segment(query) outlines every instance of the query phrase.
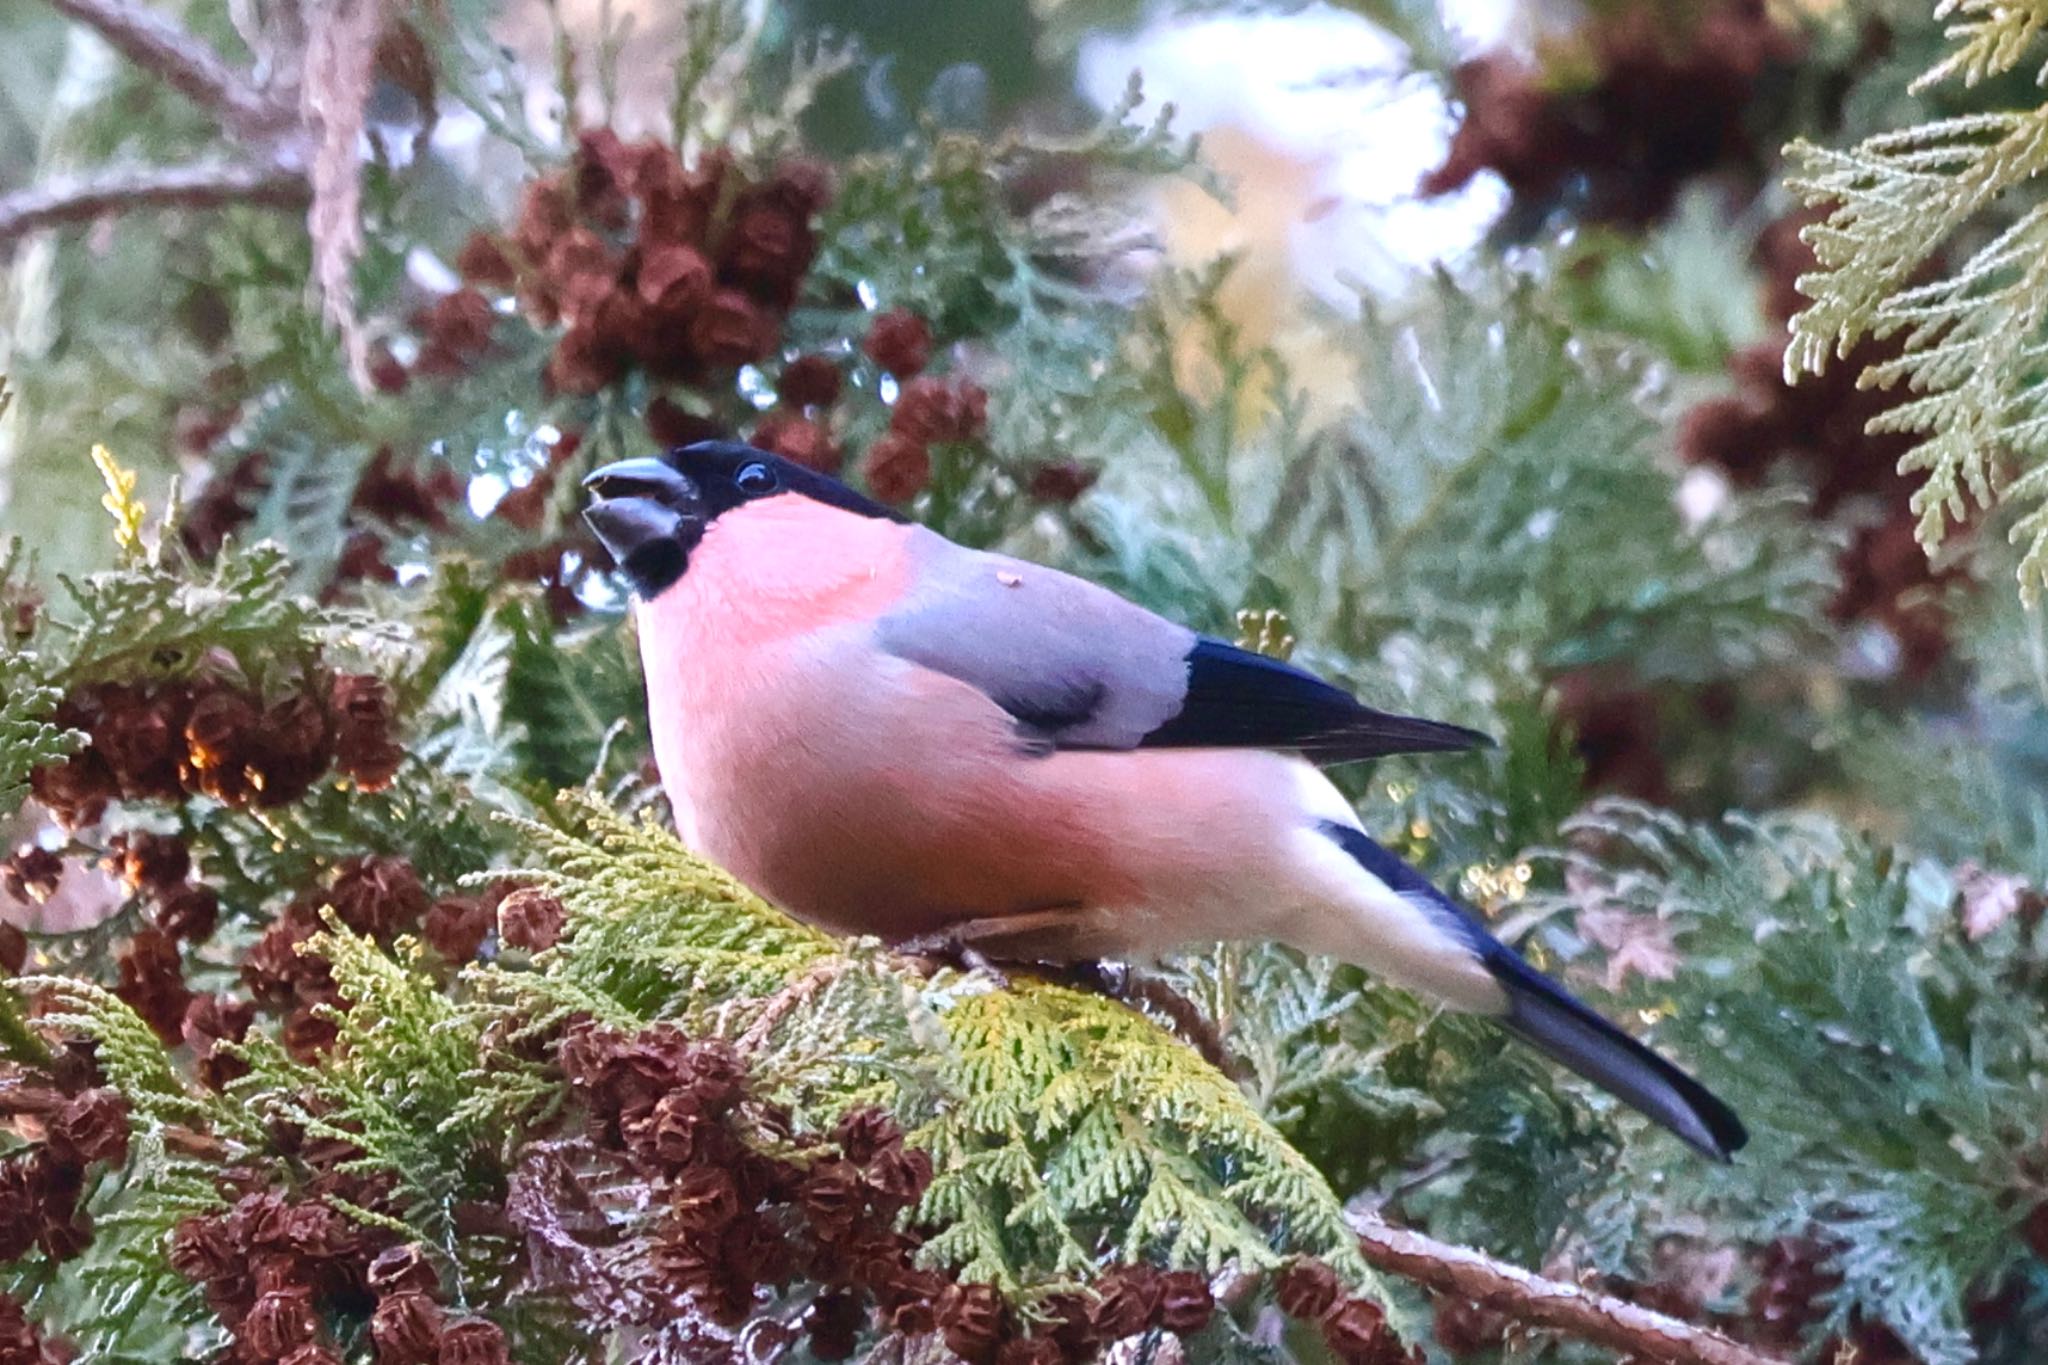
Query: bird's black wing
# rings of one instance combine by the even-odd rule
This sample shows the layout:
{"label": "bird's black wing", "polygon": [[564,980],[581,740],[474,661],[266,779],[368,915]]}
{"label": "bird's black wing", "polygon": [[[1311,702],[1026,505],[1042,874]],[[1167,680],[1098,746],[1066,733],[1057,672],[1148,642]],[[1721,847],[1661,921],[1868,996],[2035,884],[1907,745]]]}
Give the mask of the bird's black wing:
{"label": "bird's black wing", "polygon": [[1381,711],[1362,704],[1347,692],[1285,662],[1206,637],[1197,637],[1185,658],[1187,676],[1185,696],[1176,714],[1138,741],[1143,747],[1241,747],[1295,750],[1323,765],[1350,762],[1401,753],[1456,751],[1492,743],[1486,735],[1456,725]]}

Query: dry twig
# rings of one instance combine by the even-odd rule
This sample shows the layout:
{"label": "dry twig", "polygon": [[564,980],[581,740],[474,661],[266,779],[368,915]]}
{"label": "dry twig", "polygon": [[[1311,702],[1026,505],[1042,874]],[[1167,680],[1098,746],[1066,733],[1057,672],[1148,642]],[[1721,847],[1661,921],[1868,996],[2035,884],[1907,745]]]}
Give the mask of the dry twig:
{"label": "dry twig", "polygon": [[121,54],[215,116],[224,132],[243,145],[248,159],[176,166],[111,169],[30,187],[0,197],[0,246],[37,229],[83,222],[111,214],[151,208],[204,208],[236,203],[291,207],[307,204],[311,193],[304,167],[304,134],[295,105],[270,97],[207,45],[158,12],[129,0],[49,0],[54,9],[90,27]]}
{"label": "dry twig", "polygon": [[0,197],[0,244],[42,228],[85,222],[107,214],[142,208],[190,207],[203,208],[242,203],[287,207],[305,205],[311,190],[304,175],[280,166],[200,164],[187,166],[114,170],[34,186]]}
{"label": "dry twig", "polygon": [[368,390],[368,343],[355,308],[352,270],[362,250],[360,206],[362,164],[357,147],[364,126],[365,108],[374,78],[378,37],[384,22],[383,0],[328,0],[313,12],[301,95],[304,122],[315,147],[310,171],[313,193],[308,225],[314,248],[314,277],[328,316],[342,340],[351,373],[360,387]]}
{"label": "dry twig", "polygon": [[1562,1282],[1550,1280],[1465,1247],[1448,1244],[1365,1215],[1353,1215],[1353,1228],[1359,1232],[1362,1255],[1375,1267],[1437,1291],[1480,1304],[1524,1324],[1552,1329],[1617,1351],[1629,1358],[1666,1365],[1784,1365],[1779,1359],[1743,1345],[1719,1333]]}
{"label": "dry twig", "polygon": [[737,1042],[738,1051],[750,1055],[758,1051],[768,1043],[775,1029],[790,1013],[822,992],[847,971],[852,964],[846,957],[833,957],[824,960],[787,984],[773,996]]}
{"label": "dry twig", "polygon": [[124,0],[49,0],[54,9],[90,27],[137,66],[148,71],[213,114],[236,136],[252,139],[273,135],[293,125],[293,112],[269,99],[211,48],[159,12]]}

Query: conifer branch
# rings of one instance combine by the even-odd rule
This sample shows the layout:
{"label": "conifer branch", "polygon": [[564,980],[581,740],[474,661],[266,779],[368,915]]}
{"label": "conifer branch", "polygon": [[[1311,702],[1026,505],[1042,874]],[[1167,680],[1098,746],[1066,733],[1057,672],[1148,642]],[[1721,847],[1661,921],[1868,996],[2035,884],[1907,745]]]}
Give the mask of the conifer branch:
{"label": "conifer branch", "polygon": [[1393,1227],[1372,1216],[1354,1215],[1352,1219],[1365,1260],[1376,1268],[1440,1292],[1477,1303],[1529,1325],[1553,1329],[1638,1359],[1672,1365],[1782,1365],[1781,1361],[1716,1333],[1629,1303],[1534,1274],[1471,1249],[1442,1242],[1410,1230]]}
{"label": "conifer branch", "polygon": [[40,1069],[48,1067],[53,1059],[48,1046],[29,1028],[21,1000],[11,987],[0,987],[0,1053],[25,1065]]}
{"label": "conifer branch", "polygon": [[127,0],[48,0],[57,11],[94,29],[102,38],[136,64],[215,115],[229,131],[246,138],[271,133],[291,123],[292,111],[268,99],[209,46],[162,14]]}
{"label": "conifer branch", "polygon": [[34,186],[0,197],[0,246],[41,228],[86,222],[108,214],[150,208],[209,208],[238,203],[288,207],[305,205],[311,194],[305,175],[279,162],[267,165],[220,163],[115,170]]}
{"label": "conifer branch", "polygon": [[739,1039],[737,1045],[742,1054],[751,1056],[768,1043],[778,1025],[794,1011],[808,1003],[845,973],[851,964],[850,959],[836,957],[823,960],[796,978],[770,998]]}
{"label": "conifer branch", "polygon": [[124,56],[216,117],[224,133],[255,152],[251,160],[106,170],[0,195],[0,247],[32,231],[140,209],[170,207],[209,208],[237,202],[295,208],[308,202],[312,194],[296,146],[304,133],[295,106],[259,88],[208,45],[159,12],[127,0],[49,0],[54,9],[92,29]]}

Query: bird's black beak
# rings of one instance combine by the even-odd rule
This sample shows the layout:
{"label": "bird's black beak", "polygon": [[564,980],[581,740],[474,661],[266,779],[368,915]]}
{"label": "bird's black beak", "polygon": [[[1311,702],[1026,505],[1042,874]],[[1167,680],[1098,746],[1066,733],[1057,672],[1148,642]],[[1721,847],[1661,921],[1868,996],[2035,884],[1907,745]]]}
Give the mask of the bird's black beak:
{"label": "bird's black beak", "polygon": [[583,512],[585,521],[611,554],[637,593],[651,599],[682,576],[689,552],[702,532],[705,511],[700,490],[689,478],[660,459],[648,457],[622,461],[599,468],[582,481],[594,500]]}

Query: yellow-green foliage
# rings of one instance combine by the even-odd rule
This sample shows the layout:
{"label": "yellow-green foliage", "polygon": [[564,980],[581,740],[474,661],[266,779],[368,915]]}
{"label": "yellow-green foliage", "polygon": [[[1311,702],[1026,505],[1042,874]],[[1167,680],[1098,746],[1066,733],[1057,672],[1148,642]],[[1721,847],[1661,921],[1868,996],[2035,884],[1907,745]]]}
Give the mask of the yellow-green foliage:
{"label": "yellow-green foliage", "polygon": [[130,1105],[132,1126],[145,1138],[168,1127],[178,1125],[226,1139],[247,1141],[257,1137],[260,1130],[248,1114],[217,1095],[189,1085],[178,1073],[157,1037],[134,1010],[110,991],[91,982],[69,977],[29,976],[14,983],[14,989],[24,997],[40,996],[46,1005],[38,1023],[52,1029],[79,1034],[94,1041],[97,1068]]}
{"label": "yellow-green foliage", "polygon": [[649,820],[628,823],[588,794],[568,793],[559,802],[565,826],[519,822],[542,866],[517,874],[560,897],[571,913],[562,948],[542,958],[544,981],[536,989],[557,999],[564,1012],[587,1011],[603,1023],[625,1026],[669,1017],[703,1021],[715,1007],[764,998],[840,950],[836,939],[781,915],[727,874],[693,857]]}
{"label": "yellow-green foliage", "polygon": [[[1932,551],[1973,500],[2024,509],[2009,534],[2024,550],[2018,577],[2030,603],[2048,583],[2048,391],[2040,365],[2048,316],[2048,203],[2037,183],[2048,167],[2048,105],[1955,117],[1877,135],[1846,151],[1797,142],[1790,149],[1793,189],[1829,216],[1805,233],[1820,266],[1798,282],[1814,302],[1794,319],[1785,364],[1788,377],[1817,372],[1868,337],[1903,339],[1898,355],[1866,367],[1859,384],[1906,391],[1870,428],[1916,437],[1900,468],[1926,477],[1914,500],[1922,542]],[[2042,57],[2036,42],[2048,20],[2045,0],[1943,0],[1956,51],[1921,79],[1916,90],[1954,79],[1971,86]],[[1941,253],[1965,234],[1996,228],[1954,269],[1939,267]]]}
{"label": "yellow-green foliage", "polygon": [[185,1083],[153,1032],[129,1005],[101,986],[74,978],[24,977],[12,984],[16,991],[40,996],[46,1007],[39,1024],[93,1040],[99,1070],[130,1106],[131,1148],[126,1168],[109,1174],[93,1196],[98,1237],[78,1269],[92,1306],[70,1324],[90,1360],[99,1342],[122,1338],[152,1314],[193,1323],[206,1318],[197,1288],[171,1270],[164,1256],[172,1229],[186,1216],[214,1211],[224,1202],[218,1185],[219,1165],[193,1155],[187,1141],[204,1134],[230,1162],[261,1146],[262,1131],[254,1116],[222,1096]]}
{"label": "yellow-green foliage", "polygon": [[[48,683],[46,668],[38,653],[24,646],[32,642],[16,638],[14,648],[0,649],[0,811],[13,811],[29,791],[29,773],[40,764],[61,761],[83,738],[55,724],[51,717],[63,693]],[[0,605],[32,590],[15,582],[22,554],[19,540],[0,543]],[[7,394],[0,389],[0,411],[4,411]]]}
{"label": "yellow-green foliage", "polygon": [[932,1149],[939,1173],[918,1215],[939,1228],[927,1254],[1014,1292],[1084,1272],[1099,1260],[1143,1257],[1182,1266],[1266,1265],[1293,1251],[1326,1257],[1362,1285],[1371,1281],[1328,1184],[1255,1111],[1232,1082],[1141,1014],[1113,1001],[1021,975],[1005,987],[951,970],[927,976],[870,944],[845,944],[783,915],[649,822],[629,823],[586,795],[563,800],[567,826],[525,826],[545,865],[531,874],[567,904],[566,937],[526,974],[492,967],[471,974],[486,1000],[521,1001],[537,1021],[579,1011],[622,1027],[665,1019],[741,1041],[762,1080],[819,1128],[850,1102],[888,1102],[917,1142]]}
{"label": "yellow-green foliage", "polygon": [[961,999],[942,1014],[948,1048],[942,1067],[946,1097],[913,1138],[933,1151],[940,1172],[919,1213],[946,1227],[927,1249],[972,1277],[1015,1287],[1036,1271],[1084,1272],[1102,1246],[1121,1259],[1151,1259],[1214,1270],[1228,1262],[1260,1267],[1276,1261],[1275,1247],[1324,1255],[1360,1281],[1368,1275],[1324,1179],[1255,1112],[1235,1085],[1142,1015],[1100,996],[1027,979],[1009,989]]}
{"label": "yellow-green foliage", "polygon": [[251,1111],[288,1122],[309,1134],[359,1145],[367,1155],[356,1165],[391,1170],[420,1209],[442,1216],[463,1186],[472,1153],[510,1139],[506,1128],[492,1121],[505,1109],[505,1096],[533,1074],[493,1055],[495,1073],[485,1083],[480,1020],[464,1014],[423,968],[421,949],[409,940],[401,940],[396,958],[330,920],[330,931],[314,936],[303,949],[327,960],[349,1009],[330,1012],[338,1031],[333,1054],[314,1065],[292,1059],[275,1038],[257,1031],[239,1049],[252,1071],[230,1089]]}
{"label": "yellow-green foliage", "polygon": [[1235,1084],[1142,1014],[1115,1001],[1024,975],[1006,983],[946,968],[932,973],[869,942],[842,942],[785,916],[648,820],[629,821],[582,793],[561,800],[558,825],[520,825],[540,865],[524,874],[562,898],[568,911],[563,940],[527,964],[470,967],[456,996],[435,979],[431,961],[408,939],[389,951],[332,923],[305,946],[328,961],[348,1009],[334,1012],[339,1045],[316,1065],[298,1062],[261,1032],[237,1049],[252,1067],[225,1098],[186,1084],[135,1012],[101,988],[48,977],[24,983],[53,992],[56,1024],[94,1037],[105,1074],[135,1104],[142,1157],[129,1178],[149,1195],[162,1233],[182,1214],[218,1202],[211,1165],[164,1157],[165,1129],[183,1125],[250,1150],[277,1121],[361,1148],[349,1167],[396,1176],[408,1235],[447,1246],[449,1210],[478,1169],[514,1159],[523,1135],[561,1104],[560,1080],[524,1041],[553,1031],[572,1014],[629,1030],[668,1020],[696,1035],[729,1038],[745,1053],[757,1092],[788,1106],[799,1128],[822,1133],[850,1106],[882,1103],[933,1156],[937,1175],[915,1217],[934,1229],[925,1256],[1025,1300],[1107,1262],[1140,1259],[1181,1267],[1268,1266],[1295,1252],[1324,1257],[1364,1289],[1377,1290],[1326,1180],[1263,1119]]}

